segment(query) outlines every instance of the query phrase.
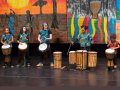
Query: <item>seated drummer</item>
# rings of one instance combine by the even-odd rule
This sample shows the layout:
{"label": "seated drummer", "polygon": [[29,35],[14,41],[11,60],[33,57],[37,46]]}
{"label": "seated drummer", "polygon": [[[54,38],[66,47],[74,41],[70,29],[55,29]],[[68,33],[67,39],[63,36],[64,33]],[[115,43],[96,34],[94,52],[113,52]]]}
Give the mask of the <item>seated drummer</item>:
{"label": "seated drummer", "polygon": [[[38,67],[43,66],[43,61],[44,63],[47,59],[48,61],[48,54],[50,58],[51,56],[51,50],[50,45],[50,41],[52,38],[52,32],[51,32],[47,23],[43,23],[42,26],[42,30],[40,30],[40,32],[38,36],[38,41],[41,43],[39,44],[43,43],[47,43],[48,47],[48,50],[42,53],[40,53],[41,59],[37,65],[36,66]],[[51,61],[51,66],[53,66],[53,64]]]}
{"label": "seated drummer", "polygon": [[[12,33],[11,35],[10,31],[8,27],[7,28],[6,27],[3,35],[2,33],[1,42],[3,45],[10,45],[11,49],[12,47],[12,42],[14,41],[13,38]],[[11,60],[10,62],[5,62],[4,60],[4,66],[3,67],[9,66],[14,67],[13,64],[12,56],[10,54]]]}
{"label": "seated drummer", "polygon": [[[28,43],[29,37],[28,39],[29,35],[28,32],[26,31],[28,31],[26,27],[25,26],[21,28],[20,33],[18,37],[17,41],[19,44],[26,43],[27,44],[27,48],[25,56],[26,58],[26,64],[25,67],[27,64],[28,68],[30,66],[29,55],[29,48]],[[25,58],[23,57],[21,57],[21,53],[19,51],[19,58],[18,62],[17,67],[22,66],[24,66],[24,60],[21,60]]]}
{"label": "seated drummer", "polygon": [[116,41],[116,35],[114,34],[113,33],[110,37],[110,41],[108,41],[107,47],[115,50],[115,56],[113,60],[114,66],[114,68],[117,68],[117,50],[120,46],[118,41]]}
{"label": "seated drummer", "polygon": [[90,51],[90,47],[92,42],[92,36],[88,33],[86,33],[86,31],[88,27],[83,25],[82,27],[81,25],[82,33],[79,34],[77,39],[78,39],[79,42],[81,47],[81,50],[85,50]]}

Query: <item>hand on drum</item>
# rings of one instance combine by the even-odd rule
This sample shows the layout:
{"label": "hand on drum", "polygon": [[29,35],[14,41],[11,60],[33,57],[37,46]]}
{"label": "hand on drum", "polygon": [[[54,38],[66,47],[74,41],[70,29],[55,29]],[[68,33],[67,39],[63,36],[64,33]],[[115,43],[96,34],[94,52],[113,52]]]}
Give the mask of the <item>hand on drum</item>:
{"label": "hand on drum", "polygon": [[42,44],[44,42],[40,40],[40,44]]}
{"label": "hand on drum", "polygon": [[6,46],[9,44],[5,43],[3,44]]}
{"label": "hand on drum", "polygon": [[22,45],[22,42],[19,42],[20,45]]}
{"label": "hand on drum", "polygon": [[112,47],[109,49],[115,49],[113,50],[120,48],[120,47]]}

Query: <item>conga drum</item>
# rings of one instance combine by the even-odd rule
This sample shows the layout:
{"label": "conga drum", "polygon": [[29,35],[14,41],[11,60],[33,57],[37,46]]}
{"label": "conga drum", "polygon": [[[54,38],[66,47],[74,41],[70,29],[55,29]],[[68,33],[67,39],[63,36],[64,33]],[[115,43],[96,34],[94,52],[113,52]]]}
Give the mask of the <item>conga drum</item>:
{"label": "conga drum", "polygon": [[25,58],[26,53],[27,45],[26,43],[22,43],[18,45],[19,53],[21,58],[25,59]]}
{"label": "conga drum", "polygon": [[85,70],[87,67],[87,51],[85,50],[77,50],[76,53],[76,69],[83,70]]}
{"label": "conga drum", "polygon": [[95,19],[98,17],[98,13],[101,7],[101,1],[100,1],[92,0],[94,1],[90,1],[90,9],[92,12],[93,13],[92,18]]}
{"label": "conga drum", "polygon": [[62,52],[53,52],[54,65],[54,68],[57,69],[61,69],[62,63]]}
{"label": "conga drum", "polygon": [[76,64],[76,52],[74,51],[70,51],[69,54],[69,64]]}
{"label": "conga drum", "polygon": [[97,64],[97,52],[91,51],[89,51],[88,54],[88,67],[91,68],[95,68]]}
{"label": "conga drum", "polygon": [[107,63],[107,67],[109,68],[113,68],[114,66],[113,60],[115,56],[115,50],[113,49],[106,49],[105,52],[106,56],[108,60]]}
{"label": "conga drum", "polygon": [[11,48],[10,45],[2,45],[2,47],[1,47],[3,55],[5,56],[4,61],[4,62],[8,62],[7,63],[11,61],[11,57],[10,56],[11,52]]}

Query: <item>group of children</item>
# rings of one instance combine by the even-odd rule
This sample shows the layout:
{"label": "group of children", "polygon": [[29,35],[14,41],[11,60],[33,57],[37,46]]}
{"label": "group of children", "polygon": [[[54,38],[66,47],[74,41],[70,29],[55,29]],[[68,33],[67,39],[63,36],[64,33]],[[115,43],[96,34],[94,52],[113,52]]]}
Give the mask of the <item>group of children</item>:
{"label": "group of children", "polygon": [[[27,29],[24,25],[21,29],[17,39],[17,43],[22,44],[22,43],[26,43],[27,45],[27,47],[25,55],[26,61],[26,65],[25,66],[30,66],[29,50],[29,43],[28,45],[29,39],[29,34]],[[40,32],[38,36],[38,41],[41,43],[45,43],[49,44],[49,40],[53,39],[52,38],[52,34],[51,31],[50,31],[47,23],[43,23],[42,27],[43,27],[41,31],[40,29]],[[14,41],[14,37],[11,33],[9,28],[7,27],[6,27],[3,34],[2,33],[1,39],[1,43],[4,45],[10,45],[11,49],[12,48],[12,44]],[[22,61],[23,57],[22,59],[21,54],[19,51],[19,58],[16,66],[19,67],[24,66],[24,61],[23,59]],[[11,57],[11,61],[9,62],[5,62],[4,60],[4,64],[3,67],[5,67],[9,66],[13,67],[16,65],[13,65],[12,54],[10,55]],[[39,64],[35,65],[39,67],[39,65],[40,67],[42,63],[43,65],[43,60],[44,58],[42,58],[41,60],[40,58]],[[44,56],[45,57],[46,55],[47,54],[43,54]],[[46,38],[45,39],[45,40],[42,39]],[[48,50],[47,53],[49,50],[48,48]],[[47,57],[45,58],[46,59],[47,59]],[[44,51],[43,53],[45,53]]]}
{"label": "group of children", "polygon": [[[43,63],[44,59],[48,59],[48,55],[50,50],[50,41],[52,38],[52,34],[49,28],[47,23],[43,23],[42,27],[43,27],[38,36],[38,41],[41,43],[47,43],[49,48],[47,51],[48,52],[41,53],[41,56],[44,58],[40,59],[40,62],[36,65],[37,67],[42,66],[43,66]],[[73,45],[75,41],[78,40],[80,44],[81,48],[81,50],[85,50],[90,51],[90,47],[93,41],[92,40],[92,36],[88,33],[86,33],[86,28],[87,30],[86,26],[81,26],[82,32],[82,33],[78,35],[78,37],[73,39],[72,42]],[[27,31],[28,31],[26,27],[22,27],[20,31],[20,34],[18,36],[17,41],[19,44],[26,43],[28,47],[27,48],[26,57],[30,58],[29,57],[29,48],[28,44],[29,40],[29,35]],[[120,46],[119,42],[117,41],[116,40],[116,36],[117,35],[113,34],[110,37],[110,41],[108,41],[107,47],[115,50],[115,57],[113,61],[114,63],[114,69],[117,68],[117,59],[116,54],[117,56],[117,50]],[[7,45],[7,44],[11,46],[12,48],[12,42],[14,42],[14,38],[10,32],[9,28],[5,28],[5,31],[3,35],[2,33],[1,42],[3,45]],[[23,60],[21,60],[21,57],[19,53],[19,59],[17,65],[18,66],[22,66],[23,64]],[[10,65],[11,66],[13,66],[12,60],[11,62],[7,63],[5,61],[4,66]],[[28,58],[26,62],[27,66],[30,66],[30,62]]]}

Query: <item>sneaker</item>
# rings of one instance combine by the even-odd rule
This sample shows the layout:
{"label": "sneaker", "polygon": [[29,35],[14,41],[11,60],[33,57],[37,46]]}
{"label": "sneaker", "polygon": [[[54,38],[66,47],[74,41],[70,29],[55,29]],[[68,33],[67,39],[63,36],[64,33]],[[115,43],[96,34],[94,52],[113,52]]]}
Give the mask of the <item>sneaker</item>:
{"label": "sneaker", "polygon": [[1,67],[6,68],[6,66],[4,65]]}
{"label": "sneaker", "polygon": [[28,67],[32,66],[28,63],[27,66]]}
{"label": "sneaker", "polygon": [[114,65],[114,69],[118,68],[117,67],[117,65]]}
{"label": "sneaker", "polygon": [[20,67],[19,63],[18,65],[17,63],[16,67]]}
{"label": "sneaker", "polygon": [[35,66],[40,67],[44,66],[43,65],[42,63],[39,63]]}
{"label": "sneaker", "polygon": [[49,65],[52,67],[55,65],[52,63]]}
{"label": "sneaker", "polygon": [[11,68],[14,68],[13,64],[12,66],[11,64]]}

